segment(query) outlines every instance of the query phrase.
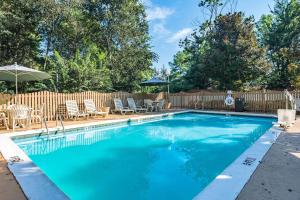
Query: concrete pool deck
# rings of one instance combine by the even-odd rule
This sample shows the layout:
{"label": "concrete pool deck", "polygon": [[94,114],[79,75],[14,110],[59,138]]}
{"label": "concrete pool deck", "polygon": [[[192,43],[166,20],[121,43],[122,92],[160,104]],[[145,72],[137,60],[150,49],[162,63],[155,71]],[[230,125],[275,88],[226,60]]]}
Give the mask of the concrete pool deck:
{"label": "concrete pool deck", "polygon": [[12,174],[9,170],[7,166],[7,162],[4,159],[1,153],[0,154],[0,199],[3,200],[25,200],[26,198],[19,185]]}
{"label": "concrete pool deck", "polygon": [[253,200],[251,199],[260,200],[300,200],[300,130],[300,118],[298,118],[294,127],[290,128],[287,132],[283,132],[278,138],[264,157],[260,165],[259,165],[254,173],[239,195],[237,200]]}
{"label": "concrete pool deck", "polygon": [[[242,200],[259,199],[295,199],[300,200],[300,192],[298,188],[300,181],[300,119],[298,119],[296,125],[286,133],[281,134],[278,139],[265,156],[262,163],[257,168],[255,172],[240,194],[237,199]],[[21,189],[11,173],[10,173],[6,167],[7,163],[0,154],[0,194],[1,200],[20,199],[26,199]],[[128,115],[124,116],[118,115],[112,115],[104,120],[131,118],[137,116],[141,116],[141,114],[136,115]],[[64,124],[66,125],[89,123],[95,119],[90,120],[69,121]],[[55,122],[49,123],[50,127],[55,127]],[[34,125],[36,130],[39,126]]]}

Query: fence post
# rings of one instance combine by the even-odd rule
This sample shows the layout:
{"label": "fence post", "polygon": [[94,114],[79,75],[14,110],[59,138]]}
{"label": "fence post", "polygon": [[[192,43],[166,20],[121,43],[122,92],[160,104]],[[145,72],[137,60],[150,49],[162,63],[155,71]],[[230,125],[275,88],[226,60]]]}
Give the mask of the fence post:
{"label": "fence post", "polygon": [[266,89],[263,89],[262,92],[262,100],[263,112],[266,112]]}
{"label": "fence post", "polygon": [[201,109],[204,110],[205,109],[204,98],[204,91],[202,91],[200,92],[201,100]]}
{"label": "fence post", "polygon": [[181,110],[183,106],[183,95],[184,94],[180,93],[181,99]]}

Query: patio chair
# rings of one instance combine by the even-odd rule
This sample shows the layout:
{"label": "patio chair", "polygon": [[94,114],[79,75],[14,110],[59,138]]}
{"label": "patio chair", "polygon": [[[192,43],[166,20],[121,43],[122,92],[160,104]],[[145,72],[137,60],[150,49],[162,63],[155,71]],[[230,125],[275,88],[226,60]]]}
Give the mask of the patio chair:
{"label": "patio chair", "polygon": [[127,108],[129,107],[124,107],[122,102],[121,99],[115,98],[114,99],[114,103],[115,109],[113,111],[114,113],[119,112],[123,115],[127,113],[134,113],[134,110]]}
{"label": "patio chair", "polygon": [[92,116],[100,115],[104,117],[106,117],[108,114],[108,112],[98,111],[96,108],[96,106],[93,100],[91,99],[85,99],[84,102],[85,107],[87,114],[90,114]]}
{"label": "patio chair", "polygon": [[136,106],[135,102],[133,98],[127,98],[127,101],[130,109],[135,110],[133,111],[137,113],[138,112],[147,112],[147,108],[144,108],[140,106]]}
{"label": "patio chair", "polygon": [[78,119],[76,118],[83,117],[87,118],[89,114],[86,113],[79,110],[77,103],[75,100],[66,100],[66,104],[67,114],[68,118],[72,118],[76,120]]}
{"label": "patio chair", "polygon": [[33,110],[31,114],[31,118],[33,121],[38,120],[38,121],[41,125],[42,128],[44,116],[44,112],[45,104],[41,104],[43,105],[40,105],[39,109],[35,110]]}
{"label": "patio chair", "polygon": [[147,110],[148,111],[153,112],[154,110],[153,101],[150,99],[144,99],[144,104]]}
{"label": "patio chair", "polygon": [[159,101],[159,102],[157,106],[157,111],[161,112],[162,111],[163,111],[165,103],[165,101],[166,100],[162,99],[160,100]]}
{"label": "patio chair", "polygon": [[8,118],[7,118],[5,113],[4,112],[0,112],[0,122],[2,122],[3,126],[8,130],[9,130],[8,123]]}
{"label": "patio chair", "polygon": [[[31,124],[31,117],[32,109],[25,105],[20,105],[16,104],[18,105],[12,105],[8,107],[8,109],[10,112],[10,120],[12,120],[12,124],[13,132],[18,124],[21,127],[26,127],[26,128],[30,126]],[[20,122],[25,120],[26,126]]]}

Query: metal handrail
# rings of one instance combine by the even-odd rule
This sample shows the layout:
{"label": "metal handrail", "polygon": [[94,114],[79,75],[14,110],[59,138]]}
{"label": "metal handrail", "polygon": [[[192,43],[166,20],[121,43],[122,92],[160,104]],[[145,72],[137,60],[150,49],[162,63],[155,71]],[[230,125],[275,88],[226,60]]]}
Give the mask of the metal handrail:
{"label": "metal handrail", "polygon": [[59,117],[59,120],[63,130],[63,133],[65,133],[65,129],[62,119],[61,115],[57,116]]}
{"label": "metal handrail", "polygon": [[286,109],[288,109],[288,101],[290,102],[291,106],[292,109],[295,110],[296,110],[296,105],[295,100],[292,94],[286,89],[284,90],[284,94],[286,98]]}
{"label": "metal handrail", "polygon": [[42,119],[44,123],[48,136],[49,134],[49,130],[47,122],[44,117]]}

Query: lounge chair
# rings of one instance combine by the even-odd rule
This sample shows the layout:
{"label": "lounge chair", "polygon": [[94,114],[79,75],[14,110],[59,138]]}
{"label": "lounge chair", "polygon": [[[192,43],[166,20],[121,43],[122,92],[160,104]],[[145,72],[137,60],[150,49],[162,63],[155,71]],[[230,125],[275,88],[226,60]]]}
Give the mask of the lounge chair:
{"label": "lounge chair", "polygon": [[159,100],[159,102],[157,106],[157,111],[161,112],[164,108],[165,102],[165,101],[166,100],[163,99]]}
{"label": "lounge chair", "polygon": [[114,99],[114,103],[115,109],[113,111],[114,113],[119,112],[123,115],[127,113],[134,113],[134,110],[127,108],[129,107],[124,107],[122,102],[121,99],[115,98]]}
{"label": "lounge chair", "polygon": [[133,98],[127,98],[127,101],[130,109],[135,110],[133,111],[137,113],[138,112],[147,112],[147,108],[144,108],[140,106],[136,106],[135,102]]}
{"label": "lounge chair", "polygon": [[85,108],[87,113],[93,116],[100,115],[104,117],[106,117],[108,114],[108,112],[106,112],[98,111],[96,108],[96,106],[93,100],[91,99],[88,99],[84,100],[84,102]]}
{"label": "lounge chair", "polygon": [[86,112],[79,111],[79,109],[76,101],[74,100],[66,100],[66,106],[68,118],[71,118],[76,119],[80,117],[84,117],[87,118],[89,114],[85,113]]}
{"label": "lounge chair", "polygon": [[155,107],[153,105],[153,101],[150,99],[144,99],[144,105],[146,106],[147,110],[148,111],[153,112]]}

